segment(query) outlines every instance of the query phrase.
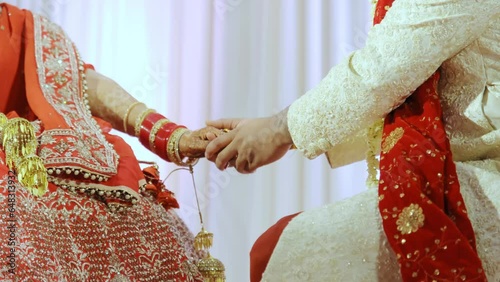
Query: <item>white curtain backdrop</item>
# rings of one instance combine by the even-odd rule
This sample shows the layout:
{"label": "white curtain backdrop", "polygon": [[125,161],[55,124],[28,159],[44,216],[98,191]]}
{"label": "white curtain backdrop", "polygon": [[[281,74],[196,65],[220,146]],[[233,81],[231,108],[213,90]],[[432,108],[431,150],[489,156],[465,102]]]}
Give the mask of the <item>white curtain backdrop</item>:
{"label": "white curtain backdrop", "polygon": [[[116,80],[133,95],[166,116],[193,129],[204,126],[205,120],[226,117],[257,117],[271,115],[286,107],[309,89],[315,86],[338,61],[350,52],[363,46],[367,32],[371,25],[370,0],[153,0],[146,1],[116,0],[6,0],[12,4],[40,13],[62,26],[76,43],[84,59],[95,66],[96,70]],[[366,175],[364,162],[334,170],[330,169],[324,156],[310,161],[297,152],[290,152],[281,160],[250,175],[240,175],[233,169],[222,172],[204,159],[194,168],[206,229],[216,234],[212,254],[226,265],[227,281],[249,281],[249,251],[256,238],[282,216],[336,201],[359,192],[363,189]],[[166,182],[167,186],[176,193],[181,206],[179,213],[193,232],[198,232],[200,227],[192,184],[188,172],[182,171],[173,174]],[[175,167],[160,160],[146,150],[134,138],[127,137],[140,159],[159,162],[164,177]]]}

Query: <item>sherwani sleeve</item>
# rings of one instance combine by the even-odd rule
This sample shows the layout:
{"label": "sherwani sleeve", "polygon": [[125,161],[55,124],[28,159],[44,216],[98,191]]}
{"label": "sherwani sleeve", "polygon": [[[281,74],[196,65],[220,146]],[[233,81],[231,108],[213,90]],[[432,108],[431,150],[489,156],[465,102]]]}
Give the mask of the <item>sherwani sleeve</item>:
{"label": "sherwani sleeve", "polygon": [[498,16],[500,8],[500,1],[496,0],[396,0],[383,21],[371,29],[364,48],[354,52],[333,68],[319,84],[297,100],[290,107],[287,115],[289,130],[294,143],[309,159],[329,151],[329,159],[332,165],[346,164],[361,159],[366,146],[362,140],[367,128],[399,105],[419,86],[436,71],[444,61],[454,56],[478,38],[486,30],[493,16]]}

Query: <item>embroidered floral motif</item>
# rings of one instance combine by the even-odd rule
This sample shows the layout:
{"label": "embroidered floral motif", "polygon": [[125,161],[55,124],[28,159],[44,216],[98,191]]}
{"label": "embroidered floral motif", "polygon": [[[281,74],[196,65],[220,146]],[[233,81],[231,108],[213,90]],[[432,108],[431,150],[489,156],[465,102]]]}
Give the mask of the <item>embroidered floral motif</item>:
{"label": "embroidered floral motif", "polygon": [[390,134],[383,139],[381,147],[382,152],[386,153],[390,151],[397,143],[403,136],[404,132],[404,128],[398,127],[393,130]]}
{"label": "embroidered floral motif", "polygon": [[417,204],[410,204],[410,206],[404,208],[398,216],[397,225],[397,230],[404,234],[410,234],[416,231],[424,225],[425,216],[424,216],[422,208]]}

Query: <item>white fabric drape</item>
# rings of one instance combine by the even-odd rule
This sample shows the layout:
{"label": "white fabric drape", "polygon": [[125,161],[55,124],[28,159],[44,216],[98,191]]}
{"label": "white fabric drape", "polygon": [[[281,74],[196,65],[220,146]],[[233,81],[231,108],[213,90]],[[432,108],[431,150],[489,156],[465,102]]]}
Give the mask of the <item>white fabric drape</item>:
{"label": "white fabric drape", "polygon": [[[287,106],[321,80],[332,66],[354,49],[362,47],[371,22],[369,0],[167,0],[132,1],[128,0],[7,0],[7,2],[40,13],[61,25],[75,42],[85,60],[93,64],[98,71],[116,80],[133,95],[166,116],[193,129],[203,127],[205,120],[226,117],[255,117],[271,115]],[[365,164],[359,163],[331,171],[324,157],[309,161],[293,150],[281,160],[250,175],[239,175],[232,168],[222,173],[204,159],[195,167],[195,176],[206,229],[216,234],[212,254],[226,264],[227,281],[248,281],[249,250],[256,238],[277,220],[283,216],[344,198],[359,192],[366,178]],[[174,173],[166,182],[167,186],[176,193],[181,206],[179,213],[186,221],[193,232],[197,232],[200,227],[193,190],[189,174],[183,171]],[[160,160],[146,150],[133,138],[127,137],[140,159],[158,161],[164,177],[175,167]]]}

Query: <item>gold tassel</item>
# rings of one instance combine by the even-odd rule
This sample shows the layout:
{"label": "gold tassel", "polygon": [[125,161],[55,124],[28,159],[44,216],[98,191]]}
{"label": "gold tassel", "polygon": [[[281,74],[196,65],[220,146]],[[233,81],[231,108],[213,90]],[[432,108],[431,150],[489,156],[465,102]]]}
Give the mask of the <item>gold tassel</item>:
{"label": "gold tassel", "polygon": [[8,121],[8,119],[5,114],[1,113],[0,114],[0,145],[4,144],[3,143],[3,129],[7,123]]}
{"label": "gold tassel", "polygon": [[0,114],[0,121],[1,142],[5,153],[7,166],[12,170],[16,171],[19,183],[25,187],[31,193],[36,196],[41,196],[46,193],[48,186],[47,172],[42,159],[36,155],[38,144],[36,137],[34,126],[27,120],[23,118],[16,118],[8,119],[4,114]]}
{"label": "gold tassel", "polygon": [[31,193],[35,196],[42,196],[46,193],[48,186],[47,173],[41,158],[35,155],[31,155],[23,158],[19,163],[17,167],[17,173],[18,181]]}
{"label": "gold tassel", "polygon": [[206,231],[202,226],[202,230],[195,236],[194,242],[194,246],[196,250],[201,251],[207,250],[211,248],[213,243],[213,233]]}
{"label": "gold tassel", "polygon": [[218,259],[214,258],[208,253],[207,257],[202,259],[198,261],[197,266],[200,272],[203,276],[205,282],[225,282],[225,268],[222,262]]}
{"label": "gold tassel", "polygon": [[28,120],[21,118],[14,118],[9,120],[8,120],[2,131],[3,133],[3,145],[6,157],[6,162],[9,168],[13,169],[23,157],[36,154],[38,144],[35,133],[35,130],[33,126]]}

